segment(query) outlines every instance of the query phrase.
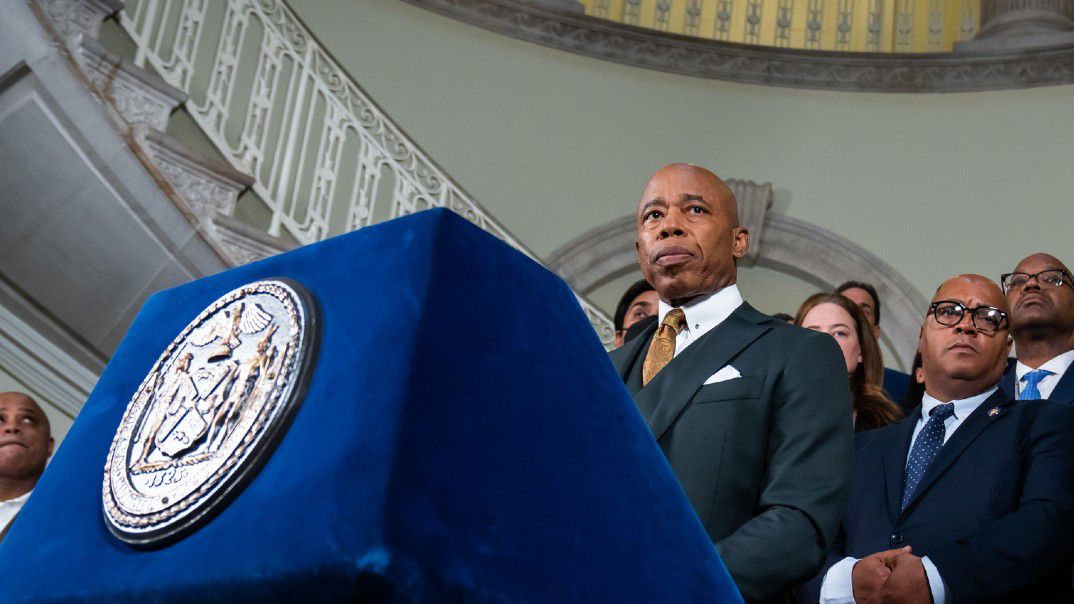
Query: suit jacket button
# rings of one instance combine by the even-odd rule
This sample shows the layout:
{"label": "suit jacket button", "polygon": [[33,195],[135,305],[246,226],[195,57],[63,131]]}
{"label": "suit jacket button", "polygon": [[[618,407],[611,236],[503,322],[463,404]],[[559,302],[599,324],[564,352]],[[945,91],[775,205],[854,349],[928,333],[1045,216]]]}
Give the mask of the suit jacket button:
{"label": "suit jacket button", "polygon": [[898,546],[902,544],[904,539],[902,534],[896,531],[893,531],[890,536],[890,540],[889,541],[890,545],[894,546]]}

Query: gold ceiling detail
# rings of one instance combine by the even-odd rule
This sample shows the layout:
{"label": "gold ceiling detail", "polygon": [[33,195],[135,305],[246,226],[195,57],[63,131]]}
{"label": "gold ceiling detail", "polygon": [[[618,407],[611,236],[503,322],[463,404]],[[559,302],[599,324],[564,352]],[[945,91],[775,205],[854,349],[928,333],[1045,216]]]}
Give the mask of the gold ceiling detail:
{"label": "gold ceiling detail", "polygon": [[950,52],[955,43],[972,39],[980,27],[980,0],[580,0],[587,15],[630,25],[672,33],[736,43],[785,48],[830,51],[900,53]]}

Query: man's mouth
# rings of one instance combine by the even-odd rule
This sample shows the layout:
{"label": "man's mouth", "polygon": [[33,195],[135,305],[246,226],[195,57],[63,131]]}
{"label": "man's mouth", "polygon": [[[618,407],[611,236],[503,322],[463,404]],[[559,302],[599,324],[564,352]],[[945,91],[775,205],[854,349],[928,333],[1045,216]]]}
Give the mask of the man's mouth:
{"label": "man's mouth", "polygon": [[1042,293],[1036,292],[1029,292],[1024,294],[1019,301],[1018,306],[1024,306],[1032,304],[1047,304],[1048,302],[1047,298]]}
{"label": "man's mouth", "polygon": [[948,347],[948,350],[959,352],[972,352],[976,353],[977,349],[972,345],[966,342],[956,342]]}
{"label": "man's mouth", "polygon": [[661,249],[653,254],[653,263],[659,266],[665,267],[674,266],[687,262],[693,258],[693,254],[688,249],[678,246],[670,246]]}
{"label": "man's mouth", "polygon": [[25,444],[19,441],[11,440],[0,441],[0,448],[2,448],[11,445],[15,445],[24,448],[29,448]]}

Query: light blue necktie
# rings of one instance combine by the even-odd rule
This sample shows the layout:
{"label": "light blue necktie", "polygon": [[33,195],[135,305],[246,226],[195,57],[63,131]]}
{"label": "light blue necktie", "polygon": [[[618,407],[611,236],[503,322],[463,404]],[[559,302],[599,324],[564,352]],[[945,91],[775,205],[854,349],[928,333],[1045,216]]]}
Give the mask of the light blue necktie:
{"label": "light blue necktie", "polygon": [[945,430],[944,421],[953,415],[954,409],[953,403],[939,404],[931,411],[929,420],[921,430],[913,446],[906,468],[904,490],[899,510],[904,510],[909,503],[914,492],[926,471],[944,444]]}
{"label": "light blue necktie", "polygon": [[1025,384],[1019,395],[1018,400],[1028,400],[1041,399],[1042,397],[1037,385],[1048,375],[1052,375],[1051,371],[1039,369],[1025,374],[1022,378]]}

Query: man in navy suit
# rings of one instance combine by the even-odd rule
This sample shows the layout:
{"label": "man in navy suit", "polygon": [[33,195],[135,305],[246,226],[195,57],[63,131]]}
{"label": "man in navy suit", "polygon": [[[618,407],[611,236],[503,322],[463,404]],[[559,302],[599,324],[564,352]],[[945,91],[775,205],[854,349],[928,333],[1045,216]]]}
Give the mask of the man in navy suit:
{"label": "man in navy suit", "polygon": [[1041,401],[1013,401],[997,388],[1010,348],[1006,299],[994,282],[978,275],[962,275],[946,281],[935,294],[922,327],[919,343],[927,391],[918,412],[895,425],[858,434],[851,492],[835,547],[824,571],[811,585],[822,602],[850,602],[874,599],[898,602],[1070,602],[1070,565],[1074,555],[1074,409]]}
{"label": "man in navy suit", "polygon": [[1011,311],[1011,334],[1016,344],[1017,360],[1010,363],[1000,383],[1001,388],[1010,398],[1025,399],[1046,399],[1066,404],[1074,404],[1074,372],[1067,371],[1074,360],[1074,281],[1065,265],[1052,255],[1037,253],[1022,260],[1012,273],[1004,274],[1001,279]]}

